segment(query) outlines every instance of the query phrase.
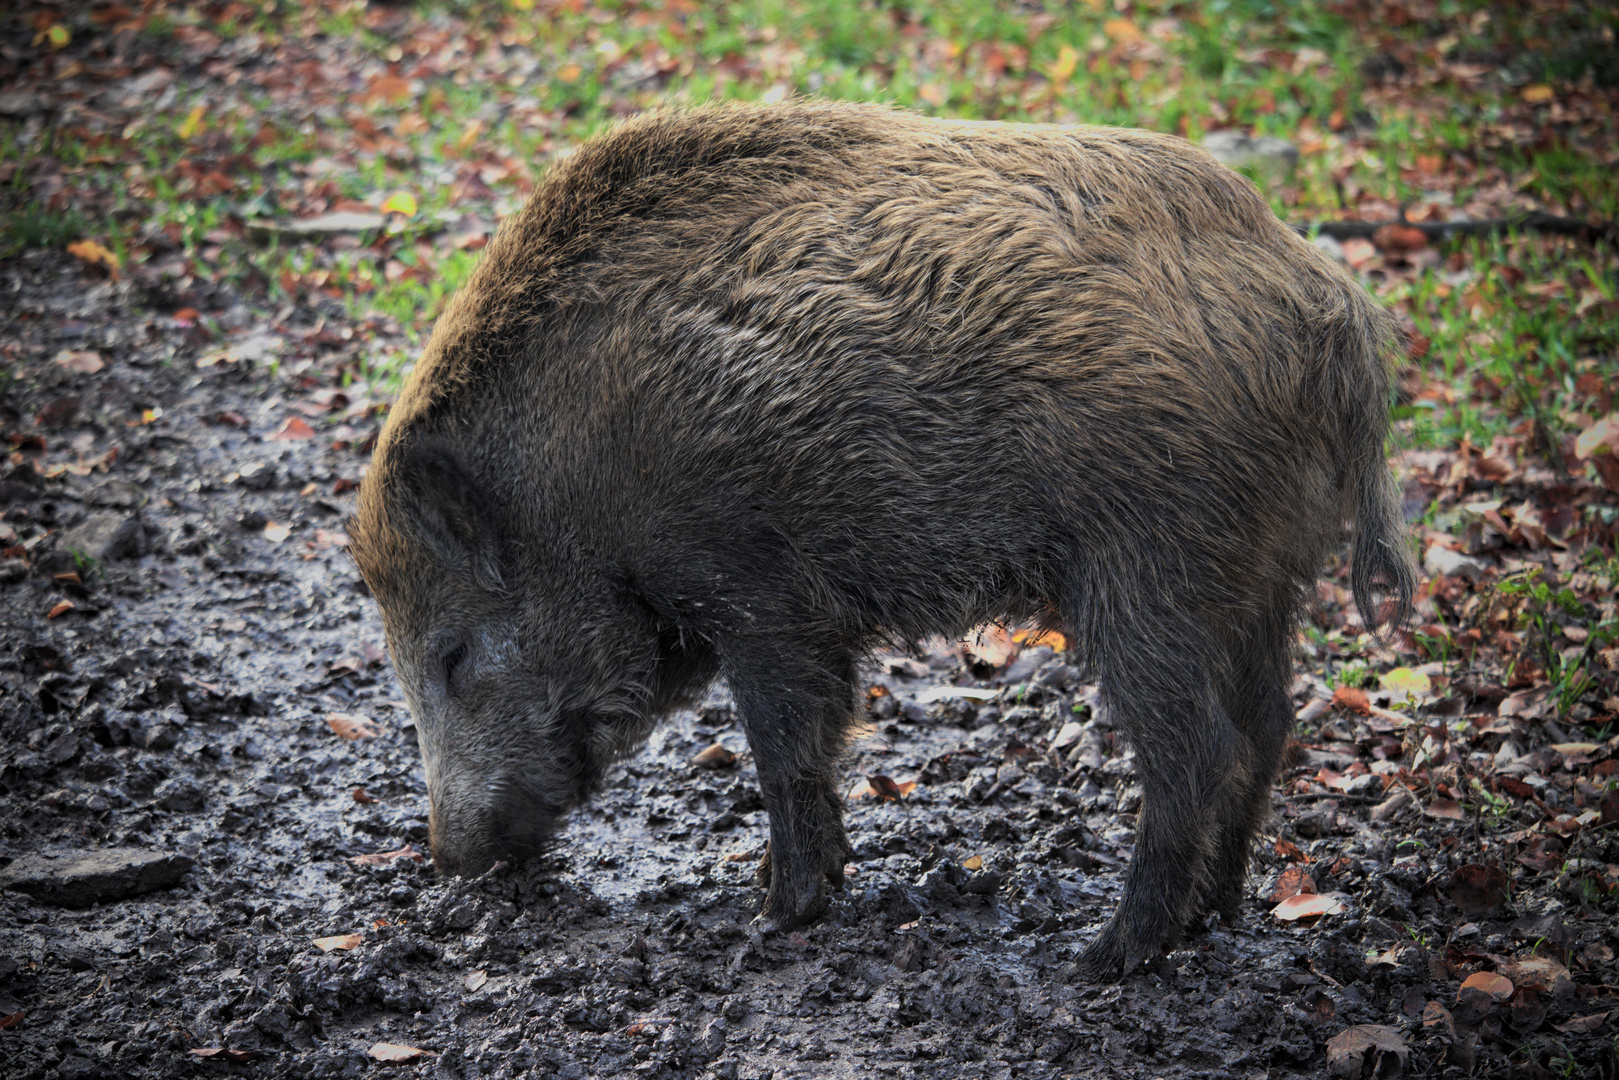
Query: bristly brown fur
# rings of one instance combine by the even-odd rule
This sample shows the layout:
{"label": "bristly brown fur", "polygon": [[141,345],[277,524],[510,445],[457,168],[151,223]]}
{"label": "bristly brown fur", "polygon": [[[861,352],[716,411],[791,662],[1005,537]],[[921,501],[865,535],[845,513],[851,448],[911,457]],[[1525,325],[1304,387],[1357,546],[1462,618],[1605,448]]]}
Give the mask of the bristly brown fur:
{"label": "bristly brown fur", "polygon": [[1198,910],[1234,908],[1292,715],[1287,689],[1295,621],[1325,558],[1354,521],[1354,595],[1369,626],[1382,592],[1403,619],[1415,584],[1384,456],[1392,321],[1347,273],[1277,222],[1249,183],[1181,140],[1140,131],[943,122],[865,105],[799,103],[655,113],[618,126],[555,166],[448,307],[384,430],[351,532],[358,564],[382,605],[397,668],[415,707],[434,806],[435,854],[448,869],[479,869],[499,853],[527,851],[664,712],[721,674],[729,680],[754,751],[772,825],[768,922],[787,927],[817,916],[847,852],[834,771],[853,712],[856,660],[878,639],[959,633],[986,619],[1059,613],[1137,753],[1147,795],[1123,903],[1086,958],[1102,974],[1144,957]]}

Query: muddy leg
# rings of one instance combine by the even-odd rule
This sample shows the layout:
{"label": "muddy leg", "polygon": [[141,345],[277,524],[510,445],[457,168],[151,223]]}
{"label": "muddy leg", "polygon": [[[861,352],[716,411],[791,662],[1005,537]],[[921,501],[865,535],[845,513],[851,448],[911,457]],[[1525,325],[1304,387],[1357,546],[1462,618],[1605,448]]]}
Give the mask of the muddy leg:
{"label": "muddy leg", "polygon": [[1237,912],[1251,863],[1253,836],[1269,812],[1273,790],[1288,734],[1295,720],[1286,684],[1290,667],[1284,644],[1273,640],[1239,664],[1233,685],[1226,697],[1227,710],[1244,738],[1244,776],[1226,818],[1221,824],[1214,854],[1209,864],[1202,908],[1231,919]]}
{"label": "muddy leg", "polygon": [[827,908],[826,884],[842,887],[844,864],[850,850],[842,820],[836,768],[854,712],[854,664],[848,656],[836,656],[816,664],[812,647],[797,642],[767,649],[752,641],[742,649],[725,650],[721,668],[730,684],[754,757],[770,825],[770,842],[758,872],[759,881],[769,889],[758,921],[765,932],[790,929],[816,920]]}
{"label": "muddy leg", "polygon": [[1174,618],[1162,624],[1127,628],[1109,646],[1099,672],[1108,704],[1118,726],[1134,746],[1144,792],[1133,855],[1119,909],[1079,960],[1091,978],[1110,978],[1157,954],[1162,943],[1183,928],[1216,850],[1220,822],[1235,819],[1235,805],[1246,788],[1242,737],[1217,700],[1208,675],[1207,651],[1197,649],[1197,630]]}

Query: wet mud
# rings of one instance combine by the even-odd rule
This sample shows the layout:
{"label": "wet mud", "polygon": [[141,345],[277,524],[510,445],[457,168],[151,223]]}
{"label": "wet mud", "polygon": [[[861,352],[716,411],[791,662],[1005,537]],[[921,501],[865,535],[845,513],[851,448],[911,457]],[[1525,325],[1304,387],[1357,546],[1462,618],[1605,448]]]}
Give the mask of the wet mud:
{"label": "wet mud", "polygon": [[[767,824],[746,746],[722,685],[696,710],[671,717],[541,859],[467,880],[441,878],[424,858],[427,804],[413,730],[386,661],[379,619],[341,545],[385,392],[337,380],[386,327],[359,332],[317,311],[259,312],[223,297],[218,340],[205,341],[127,282],[96,280],[71,258],[33,252],[0,266],[2,341],[24,376],[3,389],[4,429],[19,433],[0,475],[0,882],[0,1074],[5,1077],[356,1076],[387,1068],[429,1077],[1273,1077],[1337,1075],[1613,1075],[1614,928],[1548,872],[1504,901],[1457,894],[1456,869],[1479,859],[1479,823],[1436,819],[1378,790],[1285,796],[1289,783],[1354,755],[1358,718],[1322,712],[1290,756],[1239,919],[1194,928],[1180,946],[1116,984],[1086,983],[1073,962],[1118,898],[1140,797],[1130,755],[1060,652],[1032,644],[991,665],[944,641],[871,661],[868,726],[849,754],[850,878],[820,924],[765,939],[750,924],[763,896],[751,878]],[[1538,992],[1498,999],[1461,985],[1489,957],[1544,957]],[[1304,864],[1341,911],[1293,922],[1272,915],[1277,875]],[[63,351],[96,352],[105,366],[89,374],[55,361]],[[1322,690],[1307,672],[1298,683],[1301,707]],[[1611,840],[1582,857],[1612,861]],[[196,366],[228,343],[238,355]]]}

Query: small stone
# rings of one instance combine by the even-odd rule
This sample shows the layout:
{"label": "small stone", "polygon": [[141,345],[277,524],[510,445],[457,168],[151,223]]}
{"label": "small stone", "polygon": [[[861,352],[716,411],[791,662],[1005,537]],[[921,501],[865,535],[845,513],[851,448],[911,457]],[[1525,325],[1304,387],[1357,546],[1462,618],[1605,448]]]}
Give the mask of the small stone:
{"label": "small stone", "polygon": [[1477,560],[1465,554],[1435,543],[1430,545],[1426,550],[1423,561],[1425,571],[1432,577],[1463,577],[1477,581],[1485,571],[1485,566]]}
{"label": "small stone", "polygon": [[1334,237],[1324,234],[1319,234],[1311,240],[1315,246],[1334,260],[1343,263],[1348,262],[1343,245]]}
{"label": "small stone", "polygon": [[18,859],[0,871],[0,888],[27,893],[39,902],[64,907],[87,907],[99,901],[115,900],[174,885],[194,864],[194,860],[185,855],[136,849],[117,848],[91,852],[29,855]]}
{"label": "small stone", "polygon": [[1221,131],[1210,133],[1203,141],[1204,148],[1219,161],[1232,168],[1250,168],[1258,172],[1284,178],[1291,175],[1299,161],[1299,149],[1286,140],[1267,136],[1253,137],[1237,132]]}
{"label": "small stone", "polygon": [[93,514],[64,533],[60,542],[62,549],[100,562],[137,557],[145,550],[145,532],[139,517],[113,512],[101,512]]}

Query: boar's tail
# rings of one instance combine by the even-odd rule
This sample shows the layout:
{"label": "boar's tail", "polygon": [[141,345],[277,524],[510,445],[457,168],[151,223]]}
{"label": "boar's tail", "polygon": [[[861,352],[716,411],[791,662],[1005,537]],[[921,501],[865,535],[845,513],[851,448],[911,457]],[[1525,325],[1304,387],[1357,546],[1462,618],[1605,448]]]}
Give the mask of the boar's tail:
{"label": "boar's tail", "polygon": [[1402,501],[1388,466],[1385,447],[1389,429],[1389,363],[1399,334],[1394,320],[1357,285],[1350,297],[1346,316],[1333,327],[1328,354],[1346,362],[1341,375],[1353,379],[1353,388],[1344,387],[1342,425],[1346,470],[1343,490],[1354,520],[1351,581],[1354,598],[1364,624],[1372,631],[1400,628],[1410,615],[1416,584],[1415,570],[1407,548]]}

